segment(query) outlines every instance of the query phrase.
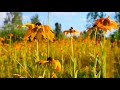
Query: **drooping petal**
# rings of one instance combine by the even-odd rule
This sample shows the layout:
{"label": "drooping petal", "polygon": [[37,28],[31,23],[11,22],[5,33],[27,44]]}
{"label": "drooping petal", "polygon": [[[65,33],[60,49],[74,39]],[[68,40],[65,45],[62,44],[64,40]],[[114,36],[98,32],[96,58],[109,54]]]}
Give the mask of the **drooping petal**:
{"label": "drooping petal", "polygon": [[50,62],[45,60],[41,60],[40,59],[39,64],[44,64]]}
{"label": "drooping petal", "polygon": [[109,19],[109,15],[107,18],[101,18],[97,19],[94,25],[98,28],[105,31],[106,33],[108,29],[110,32],[112,28],[115,28],[113,29],[118,28],[118,24],[115,22]]}
{"label": "drooping petal", "polygon": [[58,72],[62,71],[61,70],[61,62],[60,64],[59,60],[52,60],[52,62],[55,66],[55,70]]}

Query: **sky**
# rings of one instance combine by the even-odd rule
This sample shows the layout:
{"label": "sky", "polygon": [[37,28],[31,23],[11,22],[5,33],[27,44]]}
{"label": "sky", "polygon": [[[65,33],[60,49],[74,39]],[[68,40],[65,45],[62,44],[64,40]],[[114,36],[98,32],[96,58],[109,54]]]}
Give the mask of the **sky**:
{"label": "sky", "polygon": [[[49,12],[49,23],[52,29],[55,29],[55,23],[57,22],[61,24],[62,26],[62,31],[67,30],[71,27],[72,27],[77,30],[81,31],[86,30],[86,24],[88,23],[86,18],[88,13],[89,12]],[[32,17],[33,16],[36,14],[40,15],[39,16],[39,19],[42,24],[45,23],[43,24],[48,24],[48,12],[22,12],[23,14],[23,18],[22,16],[23,22],[24,25],[25,23],[30,22],[30,20]],[[6,16],[6,12],[0,12],[0,28],[3,24],[4,19]],[[107,17],[109,14],[110,18],[110,19],[114,20],[114,12],[105,12]],[[109,32],[106,34],[108,35],[111,33]]]}

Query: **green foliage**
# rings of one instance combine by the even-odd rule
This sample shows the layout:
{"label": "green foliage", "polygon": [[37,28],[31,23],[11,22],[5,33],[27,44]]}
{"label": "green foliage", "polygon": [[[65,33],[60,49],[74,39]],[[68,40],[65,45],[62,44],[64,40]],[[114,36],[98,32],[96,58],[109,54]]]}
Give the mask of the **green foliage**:
{"label": "green foliage", "polygon": [[9,34],[13,34],[12,41],[13,42],[22,40],[22,39],[25,34],[26,30],[17,28],[13,29],[15,30],[7,30],[3,29],[5,30],[0,30],[0,37],[2,37],[6,38],[6,39],[6,43],[10,42],[7,40],[8,39],[9,39],[8,33]]}
{"label": "green foliage", "polygon": [[115,17],[114,17],[116,20],[116,22],[120,23],[120,12],[115,12]]}
{"label": "green foliage", "polygon": [[39,19],[39,18],[38,14],[35,14],[31,19],[31,23],[35,24],[36,23],[40,22]]}
{"label": "green foliage", "polygon": [[8,33],[9,34],[13,34],[12,41],[13,42],[17,40],[22,40],[23,37],[25,33],[25,30],[17,28],[18,25],[22,25],[22,13],[20,12],[8,12],[6,17],[4,21],[4,26],[3,26],[1,31],[0,32],[0,36],[6,38],[6,39],[7,44],[9,41],[7,39],[9,39]]}
{"label": "green foliage", "polygon": [[8,11],[7,16],[4,21],[4,25],[10,24],[15,25],[21,25],[22,23],[22,13],[20,12],[9,12]]}
{"label": "green foliage", "polygon": [[57,37],[61,36],[59,35],[61,32],[61,24],[57,23],[55,23],[55,31],[56,37]]}
{"label": "green foliage", "polygon": [[120,40],[120,33],[117,31],[114,32],[114,33],[110,35],[110,38],[112,42],[115,41]]}
{"label": "green foliage", "polygon": [[[120,26],[117,32],[116,30],[112,35],[111,33],[110,38],[111,42],[113,42],[119,40],[120,40]],[[120,23],[120,12],[115,12],[115,14],[114,19],[115,19],[117,23]]]}

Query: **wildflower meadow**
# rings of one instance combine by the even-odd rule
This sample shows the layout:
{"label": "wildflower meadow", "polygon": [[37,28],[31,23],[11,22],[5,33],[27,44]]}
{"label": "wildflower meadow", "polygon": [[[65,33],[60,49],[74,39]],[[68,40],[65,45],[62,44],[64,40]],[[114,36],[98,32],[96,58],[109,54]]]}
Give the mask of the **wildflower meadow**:
{"label": "wildflower meadow", "polygon": [[[119,25],[118,23],[110,19],[109,15],[108,17],[103,18],[99,18],[94,22],[93,26],[87,29],[85,35],[84,33],[74,29],[73,27],[68,28],[68,30],[64,30],[62,33],[63,36],[60,39],[56,38],[55,33],[51,27],[50,25],[45,25],[38,22],[34,24],[35,23],[28,23],[20,25],[17,25],[14,27],[22,31],[24,29],[25,33],[21,34],[24,36],[19,39],[21,40],[13,40],[14,36],[15,38],[15,33],[8,33],[7,36],[0,36],[0,78],[119,78],[120,76],[120,40],[114,41],[112,43],[110,39],[105,37],[107,30],[112,31],[112,29],[118,29]],[[98,36],[98,31],[104,32],[102,34]],[[93,33],[94,31],[94,33],[91,38],[91,33]]]}

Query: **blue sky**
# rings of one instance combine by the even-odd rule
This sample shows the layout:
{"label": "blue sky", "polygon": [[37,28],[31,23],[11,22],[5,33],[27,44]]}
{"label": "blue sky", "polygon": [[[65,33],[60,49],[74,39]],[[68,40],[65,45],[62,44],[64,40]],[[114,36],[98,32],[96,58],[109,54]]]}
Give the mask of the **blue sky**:
{"label": "blue sky", "polygon": [[[87,12],[82,13],[80,12],[50,12],[49,15],[49,19],[50,27],[51,25],[52,29],[55,29],[55,23],[57,22],[61,24],[62,26],[62,31],[63,31],[70,28],[72,25],[73,28],[81,31],[85,29],[86,18]],[[40,23],[48,24],[48,18],[47,20],[48,14],[48,12],[32,12],[34,13],[30,12],[23,12],[23,23],[30,22],[30,19],[33,15],[38,14],[39,16],[39,20],[42,22]]]}
{"label": "blue sky", "polygon": [[[86,24],[88,23],[86,19],[86,16],[88,12],[49,12],[49,16],[50,20],[49,19],[50,27],[51,25],[52,29],[55,29],[55,23],[57,22],[61,24],[62,26],[62,31],[69,29],[71,27],[72,27],[77,30],[81,31],[86,30]],[[23,14],[23,18],[22,16],[23,22],[24,23],[30,22],[31,17],[35,15],[36,14],[40,15],[39,16],[39,21],[40,19],[41,23],[48,24],[48,18],[47,20],[48,14],[48,12],[22,12]],[[0,11],[0,26],[1,26],[4,19],[2,18],[5,18],[5,13],[7,12],[3,12],[1,13]],[[114,12],[105,12],[108,17],[108,14],[113,21],[114,19]],[[109,31],[108,33],[110,33]]]}

